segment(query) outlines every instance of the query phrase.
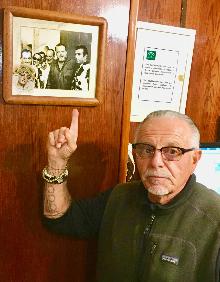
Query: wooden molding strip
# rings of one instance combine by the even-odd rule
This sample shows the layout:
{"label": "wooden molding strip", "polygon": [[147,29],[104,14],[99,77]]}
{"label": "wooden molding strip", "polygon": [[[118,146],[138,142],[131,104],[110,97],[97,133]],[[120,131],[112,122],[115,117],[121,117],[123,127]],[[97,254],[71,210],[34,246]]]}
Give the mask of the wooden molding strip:
{"label": "wooden molding strip", "polygon": [[128,40],[127,55],[126,63],[125,80],[124,97],[123,104],[122,125],[121,146],[120,156],[119,177],[119,182],[125,182],[126,180],[127,169],[128,149],[129,136],[130,124],[131,100],[132,96],[133,72],[134,68],[135,46],[136,38],[136,25],[138,16],[139,4],[139,0],[131,0],[130,12],[129,21]]}

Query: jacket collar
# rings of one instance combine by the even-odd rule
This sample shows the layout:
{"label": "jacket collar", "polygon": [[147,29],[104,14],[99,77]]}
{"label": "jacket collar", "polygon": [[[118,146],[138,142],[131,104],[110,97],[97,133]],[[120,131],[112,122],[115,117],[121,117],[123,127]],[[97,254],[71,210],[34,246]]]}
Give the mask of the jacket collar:
{"label": "jacket collar", "polygon": [[171,212],[176,208],[181,205],[186,201],[187,201],[190,196],[193,192],[192,185],[196,182],[196,178],[194,174],[192,174],[188,180],[185,186],[180,192],[180,193],[175,196],[169,203],[164,205],[152,203],[148,198],[146,189],[143,184],[142,181],[140,184],[145,191],[144,193],[145,193],[144,201],[143,202],[145,206],[146,204],[151,211],[151,212],[158,213],[167,213]]}

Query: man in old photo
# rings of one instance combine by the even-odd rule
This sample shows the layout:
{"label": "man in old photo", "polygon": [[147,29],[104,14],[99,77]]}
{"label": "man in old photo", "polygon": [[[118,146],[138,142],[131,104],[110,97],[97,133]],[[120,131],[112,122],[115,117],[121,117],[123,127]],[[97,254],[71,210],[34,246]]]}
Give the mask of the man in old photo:
{"label": "man in old photo", "polygon": [[70,90],[73,76],[74,68],[74,60],[69,58],[67,52],[66,47],[64,44],[60,43],[56,45],[55,50],[57,59],[53,61],[51,65],[50,64],[50,69],[47,82],[46,88],[51,89],[57,89]]}
{"label": "man in old photo", "polygon": [[88,61],[88,50],[85,45],[78,45],[75,49],[75,56],[76,64],[74,70],[74,74],[71,88],[74,90],[78,90],[87,91],[89,90],[90,68],[90,65]]}

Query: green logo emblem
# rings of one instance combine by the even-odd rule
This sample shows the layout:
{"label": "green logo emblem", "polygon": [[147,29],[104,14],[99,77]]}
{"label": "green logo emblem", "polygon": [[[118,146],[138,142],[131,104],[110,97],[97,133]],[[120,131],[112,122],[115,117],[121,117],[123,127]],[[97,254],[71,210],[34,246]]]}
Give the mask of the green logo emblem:
{"label": "green logo emblem", "polygon": [[147,52],[146,59],[149,60],[155,60],[156,56],[156,51],[147,50]]}

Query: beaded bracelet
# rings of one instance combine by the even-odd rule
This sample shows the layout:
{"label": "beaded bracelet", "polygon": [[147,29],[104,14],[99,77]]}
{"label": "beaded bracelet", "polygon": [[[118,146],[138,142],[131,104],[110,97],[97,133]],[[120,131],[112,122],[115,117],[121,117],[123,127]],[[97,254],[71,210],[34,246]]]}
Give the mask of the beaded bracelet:
{"label": "beaded bracelet", "polygon": [[68,171],[67,166],[64,170],[60,175],[56,176],[49,174],[48,170],[47,169],[49,168],[45,167],[42,172],[42,176],[45,181],[52,184],[60,184],[64,182],[67,178],[68,176]]}

